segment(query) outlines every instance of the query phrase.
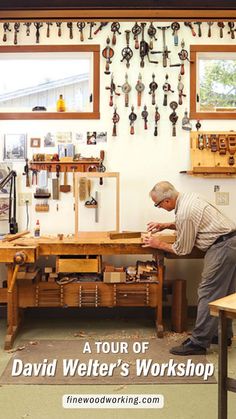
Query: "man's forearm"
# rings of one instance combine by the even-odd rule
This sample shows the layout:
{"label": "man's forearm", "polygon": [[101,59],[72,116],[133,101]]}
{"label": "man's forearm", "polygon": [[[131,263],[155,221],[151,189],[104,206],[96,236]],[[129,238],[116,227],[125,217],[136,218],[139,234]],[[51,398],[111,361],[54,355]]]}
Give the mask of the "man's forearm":
{"label": "man's forearm", "polygon": [[172,223],[166,223],[167,227],[166,226],[167,229],[176,230],[176,226],[174,222]]}
{"label": "man's forearm", "polygon": [[165,241],[160,241],[158,245],[158,247],[159,249],[169,253],[171,253],[175,254],[174,250],[173,249],[172,244],[164,242]]}

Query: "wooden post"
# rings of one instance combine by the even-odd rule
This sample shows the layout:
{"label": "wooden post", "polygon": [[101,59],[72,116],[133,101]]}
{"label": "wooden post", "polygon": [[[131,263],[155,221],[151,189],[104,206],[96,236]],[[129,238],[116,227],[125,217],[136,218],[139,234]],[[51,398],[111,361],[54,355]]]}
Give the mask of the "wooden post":
{"label": "wooden post", "polygon": [[187,310],[186,287],[186,281],[182,279],[174,279],[172,285],[172,299],[171,322],[171,329],[178,333],[180,333],[186,330],[187,328]]}
{"label": "wooden post", "polygon": [[74,179],[74,188],[75,206],[75,239],[78,240],[79,236],[79,232],[78,234],[79,228],[79,200],[78,183],[78,173],[73,173]]}

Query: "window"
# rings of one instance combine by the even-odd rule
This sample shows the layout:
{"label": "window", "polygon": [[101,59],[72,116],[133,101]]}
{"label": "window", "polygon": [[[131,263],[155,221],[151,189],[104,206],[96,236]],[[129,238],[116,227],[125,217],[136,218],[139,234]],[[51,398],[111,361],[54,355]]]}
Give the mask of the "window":
{"label": "window", "polygon": [[192,63],[190,77],[190,115],[191,119],[236,119],[236,46],[222,45],[191,45],[190,50]]}
{"label": "window", "polygon": [[[94,45],[82,46],[75,46],[59,45],[57,46],[36,46],[0,47],[0,65],[1,69],[0,88],[0,119],[99,119],[99,60],[100,50],[99,46]],[[66,108],[65,112],[57,112],[57,101],[62,94]]]}

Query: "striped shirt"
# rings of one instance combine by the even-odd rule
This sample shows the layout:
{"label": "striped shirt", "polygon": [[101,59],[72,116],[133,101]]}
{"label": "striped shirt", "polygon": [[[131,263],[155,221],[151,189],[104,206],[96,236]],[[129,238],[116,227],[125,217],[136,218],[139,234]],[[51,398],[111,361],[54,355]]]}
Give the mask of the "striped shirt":
{"label": "striped shirt", "polygon": [[202,197],[196,193],[180,193],[177,199],[175,210],[176,240],[172,247],[174,251],[177,255],[183,255],[191,253],[194,246],[195,246],[201,250],[206,251],[220,236],[231,232],[232,231],[236,230],[236,224],[224,215],[216,208]]}

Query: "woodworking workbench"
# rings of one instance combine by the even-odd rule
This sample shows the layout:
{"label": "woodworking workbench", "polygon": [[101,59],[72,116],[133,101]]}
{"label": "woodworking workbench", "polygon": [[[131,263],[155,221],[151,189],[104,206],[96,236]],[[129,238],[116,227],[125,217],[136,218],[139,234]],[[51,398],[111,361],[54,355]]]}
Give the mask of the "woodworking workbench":
{"label": "woodworking workbench", "polygon": [[236,293],[235,293],[209,303],[210,311],[211,316],[219,316],[219,329],[218,333],[219,337],[219,350],[218,373],[218,419],[227,419],[227,391],[236,392],[236,380],[228,377],[228,361],[227,338],[227,319],[236,319]]}
{"label": "woodworking workbench", "polygon": [[[18,238],[9,242],[5,241],[0,242],[0,262],[7,265],[7,278],[8,288],[0,288],[0,301],[8,304],[8,325],[5,343],[5,349],[11,348],[18,330],[23,313],[23,309],[29,307],[123,307],[127,306],[136,307],[144,306],[156,308],[156,324],[158,337],[162,337],[163,333],[162,314],[162,301],[163,273],[164,269],[163,262],[164,257],[163,252],[142,246],[141,237],[111,239],[108,233],[95,233],[81,232],[77,239],[60,235],[56,237],[48,236],[36,238],[26,236]],[[71,258],[71,263],[75,264],[75,268],[79,273],[83,266],[91,264],[91,271],[88,267],[87,272],[95,272],[96,268],[95,264],[100,262],[98,256],[109,255],[135,255],[153,254],[158,266],[158,271],[155,282],[142,282],[109,284],[101,281],[95,282],[81,282],[59,285],[55,282],[43,282],[38,278],[34,281],[27,279],[19,279],[19,266],[24,265],[35,265],[40,257],[54,256],[59,258],[60,266],[68,263],[68,258]],[[160,233],[165,241],[174,242],[174,236]]]}

